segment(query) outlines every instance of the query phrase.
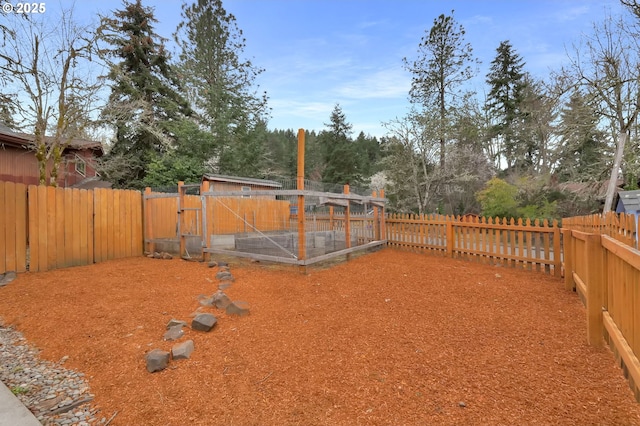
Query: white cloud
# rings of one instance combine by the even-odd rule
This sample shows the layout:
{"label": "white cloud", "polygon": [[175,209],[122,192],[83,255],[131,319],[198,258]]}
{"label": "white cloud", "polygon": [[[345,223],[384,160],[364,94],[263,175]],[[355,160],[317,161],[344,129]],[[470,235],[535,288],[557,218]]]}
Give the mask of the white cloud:
{"label": "white cloud", "polygon": [[411,79],[410,75],[399,66],[381,70],[366,74],[361,70],[362,74],[348,81],[341,86],[335,89],[335,93],[339,96],[349,99],[389,99],[402,97],[407,95],[410,89]]}

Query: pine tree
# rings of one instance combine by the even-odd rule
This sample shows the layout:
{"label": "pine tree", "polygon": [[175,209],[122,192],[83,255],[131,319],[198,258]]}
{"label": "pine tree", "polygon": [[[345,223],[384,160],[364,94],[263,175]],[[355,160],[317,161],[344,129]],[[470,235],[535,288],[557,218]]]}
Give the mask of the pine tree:
{"label": "pine tree", "polygon": [[98,32],[101,38],[109,47],[100,51],[111,67],[106,77],[111,83],[111,93],[102,115],[104,122],[115,127],[115,141],[105,161],[102,172],[118,187],[141,187],[150,163],[176,148],[176,139],[173,130],[179,122],[192,114],[190,106],[180,94],[181,89],[179,77],[170,64],[170,56],[164,45],[165,40],[154,32],[153,24],[155,20],[152,8],[144,7],[139,0],[132,3],[125,0],[122,9],[114,12],[112,17],[102,17]]}
{"label": "pine tree", "polygon": [[514,50],[509,41],[503,41],[499,45],[495,59],[491,62],[490,69],[486,80],[491,89],[488,95],[486,107],[494,123],[491,130],[493,138],[501,138],[502,152],[508,169],[515,167],[517,160],[517,154],[520,150],[518,136],[518,128],[523,117],[521,107],[525,97],[526,86],[523,60]]}
{"label": "pine tree", "polygon": [[[181,49],[180,58],[180,67],[185,78],[190,99],[201,116],[202,123],[214,136],[215,146],[211,146],[208,153],[211,157],[220,159],[219,167],[221,171],[231,171],[238,168],[234,165],[250,161],[249,157],[256,157],[264,148],[259,145],[264,142],[264,136],[259,128],[267,119],[267,94],[258,94],[254,87],[255,79],[263,70],[254,66],[251,61],[241,58],[246,44],[242,32],[237,26],[235,17],[224,9],[221,0],[197,0],[192,4],[184,4],[182,8],[182,20],[173,36]],[[234,155],[249,154],[248,158],[233,158]]]}
{"label": "pine tree", "polygon": [[405,67],[413,74],[410,98],[412,102],[420,104],[425,108],[437,110],[439,119],[438,126],[440,149],[440,167],[444,170],[445,164],[447,136],[449,131],[453,104],[460,98],[460,86],[474,76],[476,71],[473,66],[478,62],[473,56],[471,44],[464,42],[465,29],[454,20],[452,11],[450,16],[441,15],[437,18],[427,35],[422,37],[418,51],[418,59],[412,62],[404,58]]}
{"label": "pine tree", "polygon": [[357,158],[353,143],[350,138],[352,129],[352,125],[346,121],[346,117],[339,104],[336,104],[330,116],[330,123],[324,123],[329,128],[319,135],[320,142],[324,148],[325,168],[322,175],[323,181],[328,183],[345,184],[350,184],[354,185],[360,183],[362,177],[360,172]]}
{"label": "pine tree", "polygon": [[558,131],[560,138],[557,173],[561,181],[600,181],[606,177],[608,163],[604,160],[609,156],[605,155],[607,148],[606,137],[603,131],[598,128],[600,119],[594,107],[588,103],[584,95],[577,90],[571,96],[568,103],[561,113],[561,119]]}

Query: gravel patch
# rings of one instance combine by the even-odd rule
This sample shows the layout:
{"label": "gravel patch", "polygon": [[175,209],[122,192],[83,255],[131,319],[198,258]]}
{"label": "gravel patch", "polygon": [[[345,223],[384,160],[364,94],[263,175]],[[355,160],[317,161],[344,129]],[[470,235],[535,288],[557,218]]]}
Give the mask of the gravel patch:
{"label": "gravel patch", "polygon": [[38,350],[30,345],[20,332],[5,326],[0,321],[0,379],[35,416],[44,425],[72,425],[83,426],[104,424],[106,420],[98,418],[98,410],[90,405],[94,395],[90,393],[90,389],[83,373],[64,368],[63,365],[68,357],[63,357],[56,363],[41,359]]}

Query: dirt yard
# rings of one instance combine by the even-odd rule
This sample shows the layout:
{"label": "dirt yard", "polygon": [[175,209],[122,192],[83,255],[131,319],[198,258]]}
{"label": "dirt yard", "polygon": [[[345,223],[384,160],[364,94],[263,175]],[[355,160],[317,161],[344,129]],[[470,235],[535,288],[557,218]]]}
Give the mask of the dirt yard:
{"label": "dirt yard", "polygon": [[252,314],[236,318],[210,307],[204,310],[218,313],[218,326],[209,334],[188,329],[181,340],[192,339],[196,348],[190,360],[172,361],[168,369],[151,375],[145,368],[144,354],[154,348],[169,350],[173,343],[162,341],[166,323],[173,318],[189,321],[199,304],[197,296],[217,291],[216,268],[210,269],[204,263],[136,258],[50,272],[24,274],[0,291],[0,318],[23,332],[27,340],[42,350],[41,356],[54,362],[68,354],[65,366],[86,373],[101,416],[108,418],[118,412],[110,425],[414,425],[437,424],[475,425],[524,424],[585,425],[640,425],[640,409],[609,348],[595,349],[586,345],[585,311],[576,294],[564,290],[562,281],[540,274],[386,249],[327,269],[310,269],[306,276],[292,269],[244,262],[230,263],[236,281],[226,292],[231,299],[249,302]]}

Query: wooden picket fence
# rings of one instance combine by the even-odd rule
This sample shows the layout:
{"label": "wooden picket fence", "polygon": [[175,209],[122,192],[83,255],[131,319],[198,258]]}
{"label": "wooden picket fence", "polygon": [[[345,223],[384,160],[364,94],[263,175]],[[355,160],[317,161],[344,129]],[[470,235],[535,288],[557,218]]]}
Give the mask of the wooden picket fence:
{"label": "wooden picket fence", "polygon": [[90,264],[106,260],[142,254],[142,211],[141,192],[134,191],[102,189],[86,190],[17,184],[10,182],[0,182],[0,198],[4,207],[0,210],[0,273],[6,272],[45,271],[53,269]]}
{"label": "wooden picket fence", "polygon": [[385,221],[387,244],[391,247],[423,253],[443,255],[454,258],[463,258],[479,262],[545,272],[560,277],[562,272],[561,253],[561,233],[557,222],[505,219],[495,218],[469,218],[456,216],[400,214],[387,215]]}
{"label": "wooden picket fence", "polygon": [[587,233],[593,233],[603,235],[607,235],[631,247],[638,248],[638,236],[637,232],[638,228],[636,215],[630,214],[618,214],[614,212],[610,212],[605,214],[598,214],[565,218],[562,219],[562,228],[575,230]]}
{"label": "wooden picket fence", "polygon": [[[640,401],[640,333],[640,259],[640,251],[614,237],[620,235],[615,232],[613,236],[602,233],[563,229],[565,268],[565,284],[566,288],[577,292],[587,309],[587,335],[588,343],[595,346],[600,346],[606,341],[610,346],[629,381],[638,401]],[[600,232],[613,232],[610,228],[599,228]],[[591,217],[584,220],[591,221]]]}

